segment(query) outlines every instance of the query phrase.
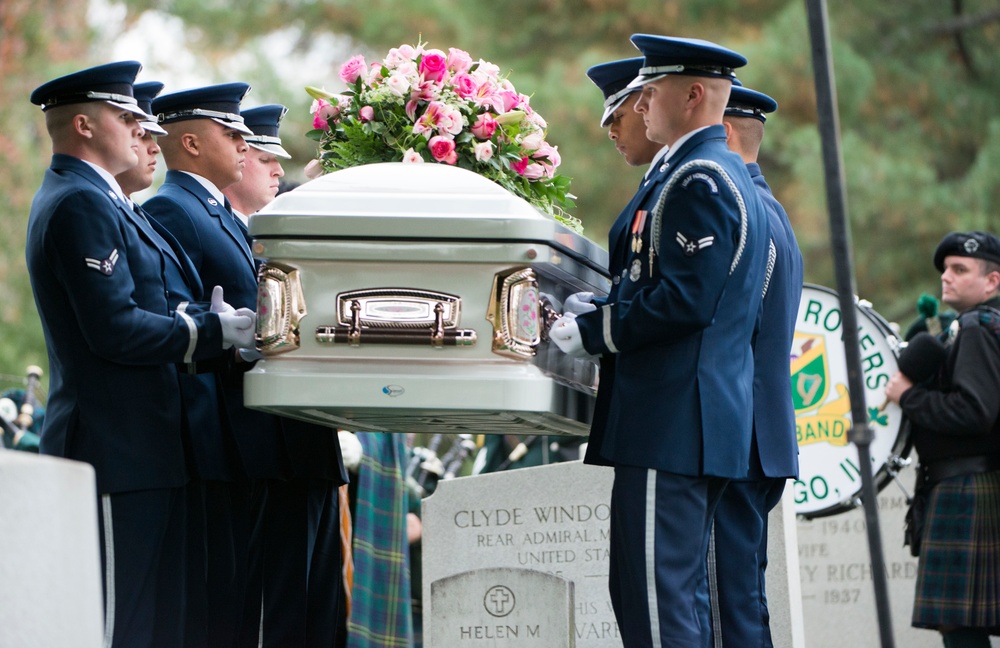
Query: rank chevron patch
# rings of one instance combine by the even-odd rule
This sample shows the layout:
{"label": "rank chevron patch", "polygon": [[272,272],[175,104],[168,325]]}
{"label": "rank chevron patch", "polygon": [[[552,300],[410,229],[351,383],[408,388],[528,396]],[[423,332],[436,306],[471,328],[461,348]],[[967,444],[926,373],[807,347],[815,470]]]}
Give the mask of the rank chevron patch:
{"label": "rank chevron patch", "polygon": [[104,259],[84,258],[85,262],[88,267],[101,273],[107,276],[111,275],[119,257],[119,254],[115,248],[111,253],[108,258]]}
{"label": "rank chevron patch", "polygon": [[697,240],[689,239],[684,235],[678,231],[676,235],[676,240],[681,247],[686,256],[693,256],[699,251],[714,244],[714,236],[707,236]]}

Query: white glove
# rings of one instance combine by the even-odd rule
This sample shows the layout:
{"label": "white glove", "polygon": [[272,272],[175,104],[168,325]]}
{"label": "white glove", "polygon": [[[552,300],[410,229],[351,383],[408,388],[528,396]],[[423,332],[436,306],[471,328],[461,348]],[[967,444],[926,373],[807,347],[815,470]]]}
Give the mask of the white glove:
{"label": "white glove", "polygon": [[262,359],[264,357],[263,353],[255,348],[240,348],[238,352],[240,357],[240,360],[247,363],[252,363]]}
{"label": "white glove", "polygon": [[340,444],[344,467],[353,472],[356,472],[361,462],[363,455],[363,448],[356,435],[348,431],[338,431],[338,439]]}
{"label": "white glove", "polygon": [[212,290],[210,312],[220,313],[225,312],[230,313],[235,311],[235,308],[224,301],[223,292],[223,288],[217,284]]}
{"label": "white glove", "polygon": [[549,338],[566,354],[571,357],[586,357],[590,355],[584,347],[578,324],[575,321],[576,315],[572,313],[567,313],[557,320],[553,325],[549,331]]}
{"label": "white glove", "polygon": [[595,311],[597,307],[592,302],[594,295],[592,292],[577,292],[567,297],[563,305],[563,314],[570,313],[577,315]]}
{"label": "white glove", "polygon": [[223,348],[227,349],[234,346],[240,349],[256,348],[254,339],[256,314],[248,308],[241,308],[231,312],[218,312],[223,338]]}

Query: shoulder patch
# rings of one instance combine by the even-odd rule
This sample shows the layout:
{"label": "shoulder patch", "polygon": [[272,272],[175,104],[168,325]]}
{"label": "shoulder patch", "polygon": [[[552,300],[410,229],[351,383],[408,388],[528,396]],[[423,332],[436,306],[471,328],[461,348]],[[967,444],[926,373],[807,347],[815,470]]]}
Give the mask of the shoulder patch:
{"label": "shoulder patch", "polygon": [[718,186],[715,180],[709,174],[702,172],[695,172],[688,175],[681,181],[682,188],[686,188],[693,182],[699,181],[705,183],[709,188],[712,194],[718,194],[719,192]]}
{"label": "shoulder patch", "polygon": [[114,249],[107,258],[103,259],[88,258],[84,258],[87,267],[107,276],[112,275],[119,256],[117,249]]}

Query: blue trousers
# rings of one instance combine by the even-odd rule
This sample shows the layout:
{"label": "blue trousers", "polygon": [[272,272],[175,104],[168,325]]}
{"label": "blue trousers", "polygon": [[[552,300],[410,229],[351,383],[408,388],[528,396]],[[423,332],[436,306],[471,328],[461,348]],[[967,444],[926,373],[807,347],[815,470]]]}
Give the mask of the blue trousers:
{"label": "blue trousers", "polygon": [[739,646],[749,648],[772,648],[764,576],[767,563],[767,515],[780,499],[787,480],[762,478],[758,480],[732,480],[726,488],[716,509],[714,520],[716,578],[713,607],[718,611],[718,629],[724,646]]}
{"label": "blue trousers", "polygon": [[334,480],[297,478],[282,482],[271,482],[268,487],[263,524],[263,648],[329,648],[335,644],[339,620],[338,611],[342,577],[338,482]]}
{"label": "blue trousers", "polygon": [[609,586],[612,603],[624,645],[630,648],[702,648],[708,639],[701,621],[699,594],[706,581],[706,556],[714,509],[728,480],[714,477],[692,477],[637,467],[617,466],[612,494]]}
{"label": "blue trousers", "polygon": [[184,644],[186,565],[186,487],[101,494],[98,505],[102,565],[104,576],[105,624],[105,645],[114,648],[180,648]]}

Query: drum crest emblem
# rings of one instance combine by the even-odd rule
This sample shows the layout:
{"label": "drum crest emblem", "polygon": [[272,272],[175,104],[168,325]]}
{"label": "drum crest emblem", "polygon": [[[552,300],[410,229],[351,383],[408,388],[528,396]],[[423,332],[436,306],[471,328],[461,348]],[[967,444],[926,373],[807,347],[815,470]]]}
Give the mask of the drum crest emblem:
{"label": "drum crest emblem", "polygon": [[825,335],[798,332],[794,334],[790,363],[793,403],[796,415],[797,440],[800,446],[824,442],[837,446],[847,445],[847,431],[849,427],[850,402],[846,384],[831,382]]}

